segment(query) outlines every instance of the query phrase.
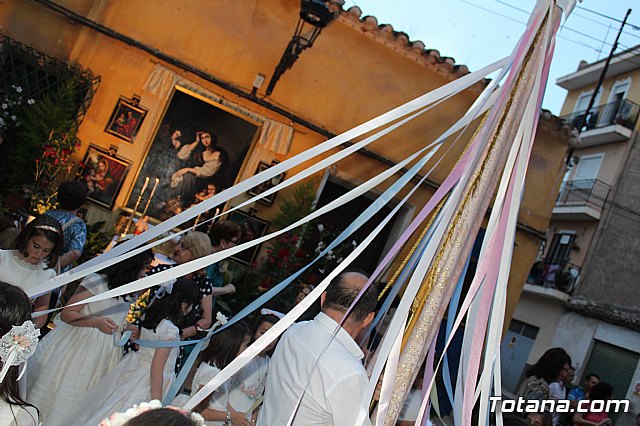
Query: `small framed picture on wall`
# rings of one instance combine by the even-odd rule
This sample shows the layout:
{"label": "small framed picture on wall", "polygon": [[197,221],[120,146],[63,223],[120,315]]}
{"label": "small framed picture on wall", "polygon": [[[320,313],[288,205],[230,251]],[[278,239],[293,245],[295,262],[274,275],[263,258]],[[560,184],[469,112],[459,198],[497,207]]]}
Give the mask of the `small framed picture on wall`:
{"label": "small framed picture on wall", "polygon": [[[286,176],[286,172],[275,176],[274,177],[247,191],[247,194],[251,196],[256,196],[261,194],[279,184],[284,180]],[[256,170],[254,174],[257,174],[273,166],[274,165],[278,164],[278,161],[274,160],[269,164],[265,163],[267,162],[260,161]],[[277,192],[274,192],[258,200],[260,202],[269,206],[273,205]]]}
{"label": "small framed picture on wall", "polygon": [[138,105],[138,99],[130,100],[121,96],[116,106],[106,127],[105,132],[113,135],[132,144],[144,119],[148,111]]}
{"label": "small framed picture on wall", "polygon": [[[239,210],[235,210],[228,215],[228,220],[241,226],[242,231],[240,240],[237,244],[241,244],[263,236],[265,235],[269,226],[270,222]],[[234,255],[232,258],[246,265],[251,265],[254,261],[260,249],[260,244]]]}
{"label": "small framed picture on wall", "polygon": [[86,186],[88,190],[87,200],[92,203],[111,210],[113,207],[123,183],[128,173],[131,162],[122,158],[111,154],[107,151],[94,145],[90,145],[81,164],[77,179],[81,180]]}

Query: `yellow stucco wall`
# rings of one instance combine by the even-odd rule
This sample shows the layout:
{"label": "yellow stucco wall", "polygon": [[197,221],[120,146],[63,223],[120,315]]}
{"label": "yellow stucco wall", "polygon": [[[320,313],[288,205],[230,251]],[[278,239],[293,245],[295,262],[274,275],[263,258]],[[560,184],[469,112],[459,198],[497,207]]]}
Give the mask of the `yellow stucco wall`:
{"label": "yellow stucco wall", "polygon": [[[323,31],[313,48],[303,52],[293,68],[283,75],[269,101],[333,133],[340,133],[458,77],[449,65],[437,63],[374,27],[363,25],[355,17],[344,15]],[[111,29],[201,69],[245,91],[250,91],[255,74],[262,73],[269,79],[295,27],[299,4],[297,0],[274,0],[221,2],[179,1],[174,0],[99,2],[88,0],[59,0],[60,4]],[[83,154],[90,142],[105,148],[117,144],[119,155],[132,161],[132,169],[116,202],[116,207],[124,205],[152,138],[129,144],[104,132],[105,126],[119,97],[143,93],[144,84],[155,65],[159,63],[219,96],[271,119],[289,123],[289,119],[124,43],[85,27],[33,2],[6,2],[0,9],[0,30],[6,35],[64,61],[75,61],[103,78],[80,130]],[[546,229],[563,171],[563,161],[568,135],[552,117],[542,117],[533,151],[520,217],[522,223],[541,233]],[[436,138],[466,111],[482,87],[480,83],[433,109],[419,119],[371,145],[370,150],[393,161],[399,161]],[[539,239],[530,233],[518,231],[511,272],[507,318],[509,319],[539,246]],[[354,182],[361,182],[387,168],[382,163],[362,155],[354,155],[337,164],[334,172]],[[289,156],[299,153],[325,140],[323,136],[299,124],[292,124],[296,131]],[[472,133],[471,128],[432,176],[433,181],[441,183]],[[412,205],[421,207],[434,191],[425,185],[412,199]],[[153,135],[158,121],[146,120],[139,133]],[[278,208],[259,206],[259,216],[270,219]],[[111,213],[95,207],[93,217],[105,217]],[[292,192],[290,188],[277,196],[282,199]],[[267,82],[257,94],[262,98]],[[313,177],[318,185],[322,174]]]}

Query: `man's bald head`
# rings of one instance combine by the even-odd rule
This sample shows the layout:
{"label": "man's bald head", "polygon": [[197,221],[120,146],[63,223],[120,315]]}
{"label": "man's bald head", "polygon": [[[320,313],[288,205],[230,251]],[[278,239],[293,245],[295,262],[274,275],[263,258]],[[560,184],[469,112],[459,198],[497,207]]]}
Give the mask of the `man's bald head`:
{"label": "man's bald head", "polygon": [[[346,312],[368,280],[367,276],[358,272],[344,272],[333,279],[327,288],[322,307],[323,311],[328,309],[340,312]],[[352,310],[349,316],[349,320],[355,323],[360,323],[366,319],[369,314],[375,310],[378,294],[377,288],[372,284],[364,293]]]}

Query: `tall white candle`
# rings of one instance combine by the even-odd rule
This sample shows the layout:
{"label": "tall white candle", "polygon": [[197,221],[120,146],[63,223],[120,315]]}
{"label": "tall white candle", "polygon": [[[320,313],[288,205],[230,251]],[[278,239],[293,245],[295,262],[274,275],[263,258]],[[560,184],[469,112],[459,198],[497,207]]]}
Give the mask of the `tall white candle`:
{"label": "tall white candle", "polygon": [[147,176],[144,183],[139,196],[142,197],[142,196],[145,192],[149,182],[149,176]]}

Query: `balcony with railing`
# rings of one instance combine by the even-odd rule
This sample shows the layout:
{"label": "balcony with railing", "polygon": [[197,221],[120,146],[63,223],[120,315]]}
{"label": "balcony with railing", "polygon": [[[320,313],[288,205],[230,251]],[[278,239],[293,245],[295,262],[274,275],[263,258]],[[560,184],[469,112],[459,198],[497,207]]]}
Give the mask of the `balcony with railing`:
{"label": "balcony with railing", "polygon": [[613,102],[592,108],[588,113],[585,109],[560,118],[576,127],[580,132],[580,140],[581,146],[588,146],[607,143],[625,141],[630,138],[638,120],[640,113],[640,105],[625,99],[620,101]]}
{"label": "balcony with railing", "polygon": [[553,220],[600,220],[602,209],[608,197],[610,190],[610,186],[596,179],[583,179],[563,182],[553,212]]}
{"label": "balcony with railing", "polygon": [[569,262],[555,259],[543,259],[533,264],[526,282],[525,289],[532,293],[545,297],[563,300],[567,300],[569,295],[574,291],[579,277],[581,268]]}

